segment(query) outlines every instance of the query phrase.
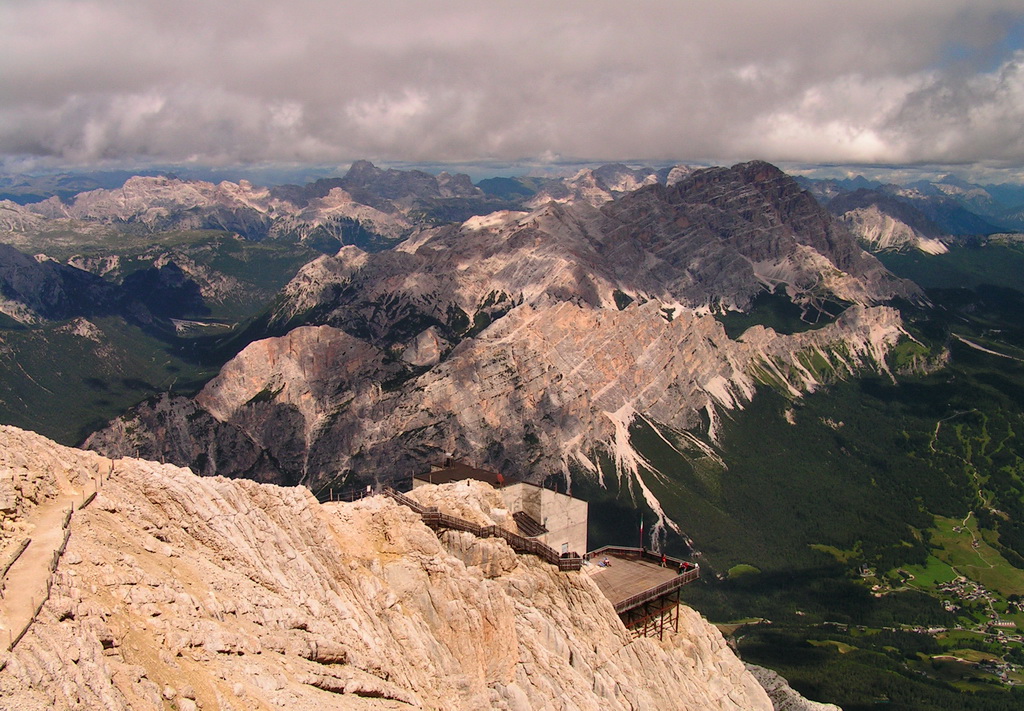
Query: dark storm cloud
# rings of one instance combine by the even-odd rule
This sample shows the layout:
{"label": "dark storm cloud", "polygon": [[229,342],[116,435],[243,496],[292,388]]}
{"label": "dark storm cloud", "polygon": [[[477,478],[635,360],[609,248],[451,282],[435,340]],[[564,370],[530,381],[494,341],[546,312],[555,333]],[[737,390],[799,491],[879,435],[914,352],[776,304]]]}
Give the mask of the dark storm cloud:
{"label": "dark storm cloud", "polygon": [[1018,2],[913,0],[838,4],[815,2],[549,2],[327,2],[100,0],[8,0],[0,10],[0,155],[50,158],[69,163],[132,159],[204,162],[393,160],[456,161],[567,156],[596,159],[738,157],[815,161],[996,161],[1023,164],[1024,55],[1011,41],[1024,16]]}

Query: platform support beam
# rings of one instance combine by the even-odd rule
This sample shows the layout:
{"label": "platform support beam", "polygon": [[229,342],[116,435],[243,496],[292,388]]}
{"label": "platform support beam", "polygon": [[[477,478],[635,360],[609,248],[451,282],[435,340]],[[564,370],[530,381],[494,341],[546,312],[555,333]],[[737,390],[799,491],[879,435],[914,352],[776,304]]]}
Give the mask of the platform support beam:
{"label": "platform support beam", "polygon": [[677,589],[624,611],[619,616],[627,629],[631,630],[636,637],[656,637],[661,641],[667,627],[678,634],[679,628],[679,608],[681,601],[680,591]]}

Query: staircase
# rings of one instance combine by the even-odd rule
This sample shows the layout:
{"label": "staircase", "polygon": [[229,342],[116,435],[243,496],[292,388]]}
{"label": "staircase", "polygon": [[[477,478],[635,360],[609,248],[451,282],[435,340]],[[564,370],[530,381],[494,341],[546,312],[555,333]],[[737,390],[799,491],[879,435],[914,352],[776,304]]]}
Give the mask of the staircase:
{"label": "staircase", "polygon": [[531,538],[540,536],[548,532],[547,528],[523,511],[513,513],[513,517],[522,535]]}

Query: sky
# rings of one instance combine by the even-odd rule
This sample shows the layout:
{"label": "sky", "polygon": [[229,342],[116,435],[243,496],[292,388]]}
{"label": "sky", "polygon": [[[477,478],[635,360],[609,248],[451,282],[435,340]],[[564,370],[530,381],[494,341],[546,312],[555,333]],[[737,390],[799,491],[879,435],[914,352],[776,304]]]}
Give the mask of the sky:
{"label": "sky", "polygon": [[776,162],[855,165],[955,164],[1024,177],[1024,4],[1019,0],[773,0],[618,0],[381,0],[354,2],[343,0],[0,0],[0,163],[7,171],[145,165],[344,164],[363,157],[378,162],[527,164],[539,166],[573,161],[726,162],[759,158]]}

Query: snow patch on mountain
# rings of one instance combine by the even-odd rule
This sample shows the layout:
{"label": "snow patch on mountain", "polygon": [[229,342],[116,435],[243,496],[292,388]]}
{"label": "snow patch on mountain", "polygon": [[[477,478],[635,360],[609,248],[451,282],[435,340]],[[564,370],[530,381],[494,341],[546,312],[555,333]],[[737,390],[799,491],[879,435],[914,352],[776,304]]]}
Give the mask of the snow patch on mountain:
{"label": "snow patch on mountain", "polygon": [[652,536],[655,541],[661,540],[661,530],[666,525],[677,533],[682,533],[678,524],[666,515],[660,502],[647,485],[641,473],[641,468],[652,473],[657,471],[648,459],[635,449],[631,441],[629,429],[638,415],[631,404],[627,403],[616,411],[603,413],[614,425],[614,433],[608,445],[614,460],[615,470],[621,485],[623,477],[627,479],[627,489],[638,488],[643,499],[656,515],[657,519]]}

